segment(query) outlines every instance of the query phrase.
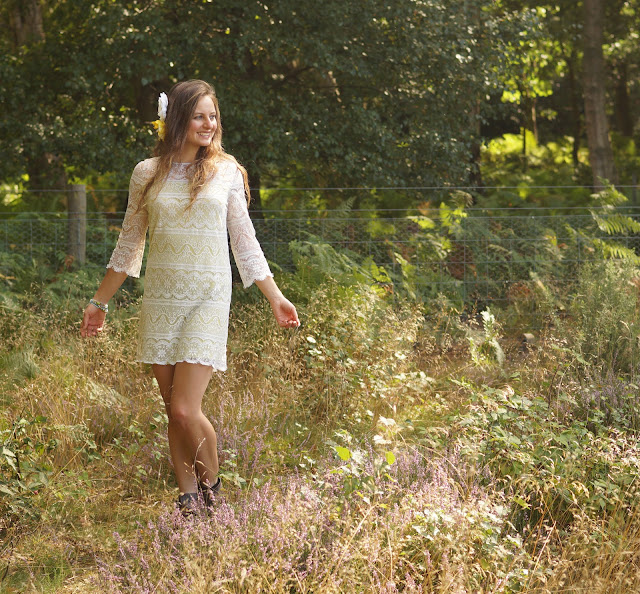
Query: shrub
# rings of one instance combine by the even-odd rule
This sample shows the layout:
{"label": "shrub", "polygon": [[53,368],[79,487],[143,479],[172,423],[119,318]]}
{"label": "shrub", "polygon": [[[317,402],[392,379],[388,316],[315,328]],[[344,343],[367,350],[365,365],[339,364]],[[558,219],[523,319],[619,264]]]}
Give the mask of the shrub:
{"label": "shrub", "polygon": [[631,263],[611,261],[585,263],[579,270],[577,290],[569,307],[571,318],[562,327],[574,349],[586,360],[605,370],[620,370],[628,372],[635,372],[640,362],[640,354],[638,338],[640,331],[638,316],[638,271]]}

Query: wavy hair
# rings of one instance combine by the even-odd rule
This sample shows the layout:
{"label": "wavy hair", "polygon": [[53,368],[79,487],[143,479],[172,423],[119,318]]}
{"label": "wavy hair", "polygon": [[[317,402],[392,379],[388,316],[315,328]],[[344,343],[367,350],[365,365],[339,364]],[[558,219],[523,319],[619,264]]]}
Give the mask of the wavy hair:
{"label": "wavy hair", "polygon": [[202,97],[209,96],[215,105],[217,120],[217,127],[209,145],[199,147],[195,159],[187,169],[190,199],[187,209],[191,208],[202,188],[215,174],[220,160],[230,160],[236,163],[242,173],[247,203],[251,200],[247,172],[234,157],[225,152],[222,146],[222,124],[218,101],[213,87],[203,80],[187,80],[174,85],[168,93],[168,105],[165,123],[165,133],[163,141],[159,138],[153,153],[158,159],[156,170],[143,189],[140,204],[144,204],[146,196],[153,190],[159,190],[166,179],[173,163],[184,147],[188,128],[198,103]]}

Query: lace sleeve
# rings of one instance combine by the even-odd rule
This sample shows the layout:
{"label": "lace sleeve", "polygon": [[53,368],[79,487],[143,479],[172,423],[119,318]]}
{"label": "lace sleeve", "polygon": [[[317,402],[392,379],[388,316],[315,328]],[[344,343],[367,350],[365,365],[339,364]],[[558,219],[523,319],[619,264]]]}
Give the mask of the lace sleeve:
{"label": "lace sleeve", "polygon": [[244,287],[248,289],[255,280],[263,280],[268,276],[273,276],[262,250],[256,237],[254,228],[249,216],[242,175],[237,169],[228,198],[227,225],[232,250]]}
{"label": "lace sleeve", "polygon": [[118,241],[107,266],[117,272],[124,272],[133,277],[139,277],[141,268],[145,245],[145,240],[148,224],[148,218],[146,204],[138,209],[142,191],[148,179],[148,172],[144,161],[136,166],[131,177],[127,209]]}

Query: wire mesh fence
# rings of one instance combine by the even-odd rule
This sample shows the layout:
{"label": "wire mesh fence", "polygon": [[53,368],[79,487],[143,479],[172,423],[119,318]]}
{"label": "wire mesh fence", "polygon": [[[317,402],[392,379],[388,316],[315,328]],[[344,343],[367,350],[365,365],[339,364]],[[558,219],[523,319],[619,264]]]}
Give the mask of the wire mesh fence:
{"label": "wire mesh fence", "polygon": [[[541,208],[497,209],[456,209],[452,207],[408,214],[406,210],[262,211],[262,217],[254,219],[256,234],[268,259],[284,270],[294,270],[302,252],[313,261],[310,265],[331,266],[331,257],[346,256],[340,261],[371,271],[371,279],[394,290],[400,287],[425,301],[443,295],[462,302],[484,305],[524,304],[542,278],[547,285],[568,289],[576,279],[577,272],[582,264],[602,257],[602,251],[595,248],[594,239],[612,243],[640,254],[640,236],[628,233],[622,226],[617,234],[604,234],[601,222],[609,217],[621,216],[634,221],[640,220],[640,208],[578,208],[558,210]],[[70,252],[68,213],[23,212],[18,214],[0,214],[0,253],[17,254],[62,265]],[[124,213],[93,212],[86,215],[86,265],[104,268],[117,241]]]}

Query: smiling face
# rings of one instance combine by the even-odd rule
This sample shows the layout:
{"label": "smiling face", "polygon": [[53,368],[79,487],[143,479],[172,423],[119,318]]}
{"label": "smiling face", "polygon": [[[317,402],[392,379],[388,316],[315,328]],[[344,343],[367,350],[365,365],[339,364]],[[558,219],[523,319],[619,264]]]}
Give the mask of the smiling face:
{"label": "smiling face", "polygon": [[200,147],[210,145],[217,128],[218,127],[216,106],[211,96],[206,95],[201,97],[197,103],[193,114],[190,120],[187,128],[183,151],[183,156],[189,161],[193,161],[197,152]]}

